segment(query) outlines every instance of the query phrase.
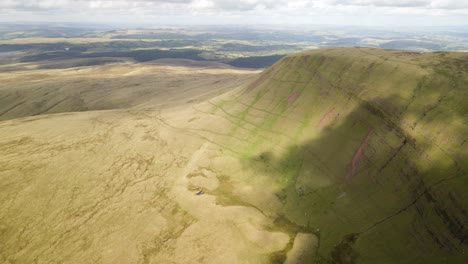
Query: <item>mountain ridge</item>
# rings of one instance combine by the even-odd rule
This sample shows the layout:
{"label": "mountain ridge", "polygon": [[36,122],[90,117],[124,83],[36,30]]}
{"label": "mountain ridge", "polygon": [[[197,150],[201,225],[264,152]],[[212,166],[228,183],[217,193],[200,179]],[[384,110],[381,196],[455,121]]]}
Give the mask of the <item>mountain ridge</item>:
{"label": "mountain ridge", "polygon": [[[427,248],[430,243],[434,248],[415,258],[423,246],[408,249],[403,244],[396,256],[406,256],[413,261],[428,263],[441,261],[432,255],[422,256],[438,251],[449,259],[451,253],[461,259],[463,250],[466,246],[466,229],[463,193],[459,188],[466,188],[466,168],[463,164],[467,154],[463,147],[466,141],[461,132],[466,131],[463,114],[468,111],[462,100],[466,97],[466,73],[468,58],[464,53],[410,53],[398,51],[356,48],[344,48],[304,52],[286,57],[269,69],[238,97],[245,105],[254,104],[250,109],[261,109],[273,113],[264,118],[272,118],[272,123],[260,122],[258,126],[273,131],[284,131],[287,135],[277,136],[279,145],[295,137],[300,140],[284,145],[290,149],[284,157],[271,160],[269,172],[296,182],[294,187],[285,187],[293,205],[317,199],[310,191],[320,192],[316,185],[326,181],[329,188],[348,190],[338,195],[354,193],[356,203],[368,192],[366,188],[380,188],[383,194],[368,198],[389,202],[387,206],[362,212],[370,218],[376,218],[375,222],[354,230],[328,214],[308,218],[298,216],[294,222],[322,225],[326,222],[347,226],[349,231],[342,233],[343,240],[337,239],[324,244],[324,259],[330,258],[337,263],[345,263],[350,256],[338,254],[336,250],[342,244],[344,253],[354,243],[371,245],[370,241],[364,242],[353,235],[352,243],[347,242],[347,235],[365,233],[388,220],[394,218],[411,209],[419,213],[416,219],[430,218],[435,227],[423,223],[415,228]],[[245,152],[247,159],[254,159],[255,167],[260,167],[264,156],[274,157],[274,153],[262,139],[258,139],[257,143]],[[284,116],[309,119],[309,124],[288,121]],[[320,138],[312,141],[317,143],[298,143],[311,134]],[[286,203],[286,207],[292,207],[283,214],[288,215],[295,211],[304,211]],[[328,176],[310,181],[314,174],[323,174],[328,170]],[[352,213],[341,207],[337,215],[343,217]],[[408,191],[400,191],[396,198],[392,191],[408,185]],[[386,257],[374,253],[374,260],[384,261]],[[330,197],[328,202],[341,206],[336,198]],[[326,239],[327,235],[322,226],[320,237]],[[313,197],[301,199],[304,192]],[[438,169],[431,164],[446,164]],[[387,257],[389,262],[403,260]],[[395,181],[395,172],[403,178]],[[331,194],[324,190],[323,198]],[[359,181],[365,188],[355,186]],[[358,250],[363,260],[366,255]],[[452,208],[454,212],[446,211],[446,207]],[[379,217],[379,211],[388,212]],[[399,196],[408,196],[400,201]],[[409,228],[401,233],[413,231]],[[233,103],[232,110],[238,107]],[[296,136],[309,133],[308,136]],[[431,237],[425,241],[424,236]]]}

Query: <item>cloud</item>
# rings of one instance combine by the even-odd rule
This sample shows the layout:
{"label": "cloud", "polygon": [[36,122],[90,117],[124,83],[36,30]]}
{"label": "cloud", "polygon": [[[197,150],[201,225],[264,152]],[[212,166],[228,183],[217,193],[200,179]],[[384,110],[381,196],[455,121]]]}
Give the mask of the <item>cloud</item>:
{"label": "cloud", "polygon": [[2,0],[0,3],[0,10],[12,9],[17,11],[28,10],[55,10],[60,9],[66,11],[77,11],[76,8],[80,8],[79,10],[87,9],[102,8],[109,10],[130,7],[149,7],[163,4],[178,5],[187,5],[193,2],[192,0],[120,0]]}
{"label": "cloud", "polygon": [[363,6],[386,7],[423,7],[428,5],[432,1],[424,0],[336,0],[332,1],[328,1],[332,4],[338,5],[359,6]]}
{"label": "cloud", "polygon": [[65,19],[68,15],[83,15],[92,14],[96,16],[108,16],[110,20],[123,15],[127,17],[150,16],[154,17],[167,16],[215,16],[219,17],[226,16],[262,16],[281,17],[295,19],[302,17],[304,21],[312,16],[335,16],[344,15],[361,17],[397,15],[405,16],[418,15],[430,17],[435,17],[455,15],[468,15],[468,1],[464,0],[0,0],[0,17],[14,18],[28,15],[32,17],[40,17],[44,19],[58,17]]}
{"label": "cloud", "polygon": [[42,10],[53,9],[72,10],[76,8],[86,9],[103,8],[110,10],[128,7],[139,7],[143,8],[147,7],[170,6],[182,6],[186,9],[205,9],[225,11],[248,11],[260,9],[272,10],[295,6],[302,7],[306,6],[349,7],[383,7],[406,8],[448,9],[448,10],[468,8],[468,1],[456,0],[319,0],[218,0],[2,0],[0,3],[0,10],[12,9],[17,11],[26,10]]}
{"label": "cloud", "polygon": [[282,0],[226,0],[220,0],[216,1],[210,1],[213,3],[212,5],[215,9],[227,11],[248,11],[261,9],[270,10],[277,8],[281,8],[281,7],[286,5],[290,1]]}

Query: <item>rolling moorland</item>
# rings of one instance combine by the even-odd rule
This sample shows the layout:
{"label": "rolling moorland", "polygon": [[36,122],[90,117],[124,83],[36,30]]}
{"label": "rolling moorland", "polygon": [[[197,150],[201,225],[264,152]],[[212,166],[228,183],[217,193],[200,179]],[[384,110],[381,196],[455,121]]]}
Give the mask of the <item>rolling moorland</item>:
{"label": "rolling moorland", "polygon": [[51,61],[17,61],[17,54],[5,55],[0,80],[0,263],[121,263],[465,263],[468,259],[467,138],[468,54],[461,52],[409,52],[368,48],[325,48],[288,55],[264,71],[236,68],[218,63],[172,59],[163,61],[139,62],[127,61],[103,65],[77,66],[77,58],[60,60],[61,66],[50,67]]}

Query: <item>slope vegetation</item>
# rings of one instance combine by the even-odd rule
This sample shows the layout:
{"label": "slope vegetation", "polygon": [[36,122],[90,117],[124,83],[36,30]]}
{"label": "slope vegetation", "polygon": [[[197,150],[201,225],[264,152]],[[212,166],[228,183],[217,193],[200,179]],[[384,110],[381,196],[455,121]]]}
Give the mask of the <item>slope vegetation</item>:
{"label": "slope vegetation", "polygon": [[278,190],[276,194],[282,202],[278,215],[282,216],[281,221],[309,230],[320,238],[315,261],[341,263],[433,263],[466,261],[468,241],[467,215],[468,201],[465,194],[468,189],[467,164],[466,128],[468,71],[468,55],[464,53],[412,53],[371,49],[347,48],[341,49],[321,50],[289,56],[268,70],[234,100],[221,100],[216,103],[214,111],[234,122],[233,135],[245,130],[247,143],[236,150],[240,157],[255,174],[267,174],[276,182]]}

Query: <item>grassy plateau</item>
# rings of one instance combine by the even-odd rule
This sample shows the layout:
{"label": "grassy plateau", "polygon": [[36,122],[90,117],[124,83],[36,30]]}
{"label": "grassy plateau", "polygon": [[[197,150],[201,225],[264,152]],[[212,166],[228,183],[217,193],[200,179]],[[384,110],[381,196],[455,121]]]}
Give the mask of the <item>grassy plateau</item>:
{"label": "grassy plateau", "polygon": [[11,61],[0,64],[0,263],[318,263],[337,264],[370,263],[468,263],[468,151],[467,142],[468,54],[461,52],[409,52],[371,48],[327,48],[288,55],[264,71],[237,68],[213,62],[172,59],[160,61],[138,62],[123,59],[103,65],[81,65],[92,58],[69,58],[59,62]]}

